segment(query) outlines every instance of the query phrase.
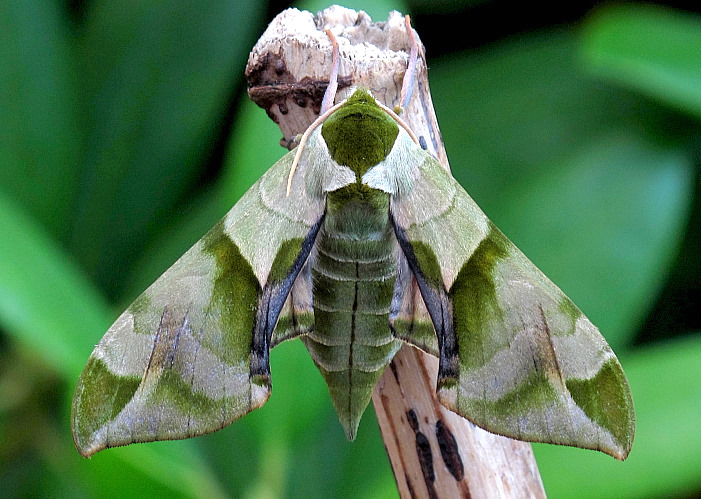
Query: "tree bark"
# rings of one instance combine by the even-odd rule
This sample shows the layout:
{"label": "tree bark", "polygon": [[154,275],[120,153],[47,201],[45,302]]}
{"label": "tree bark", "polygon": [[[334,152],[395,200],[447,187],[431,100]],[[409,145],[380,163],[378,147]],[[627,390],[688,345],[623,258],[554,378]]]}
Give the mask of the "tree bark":
{"label": "tree bark", "polygon": [[[436,398],[437,359],[405,344],[380,379],[373,394],[373,402],[400,495],[406,497],[546,497],[530,444],[488,433],[442,406]],[[347,96],[357,87],[369,89],[377,100],[391,108],[397,105],[411,45],[402,14],[393,11],[386,22],[373,23],[365,13],[334,6],[316,15],[290,8],[277,16],[251,52],[246,70],[250,96],[280,127],[283,134],[282,144],[288,146],[317,118],[331,67],[331,42],[323,29],[330,28],[338,40],[341,62],[336,103]],[[428,151],[450,170],[431,100],[423,47],[419,41],[419,60],[413,97],[401,116],[425,143]]]}

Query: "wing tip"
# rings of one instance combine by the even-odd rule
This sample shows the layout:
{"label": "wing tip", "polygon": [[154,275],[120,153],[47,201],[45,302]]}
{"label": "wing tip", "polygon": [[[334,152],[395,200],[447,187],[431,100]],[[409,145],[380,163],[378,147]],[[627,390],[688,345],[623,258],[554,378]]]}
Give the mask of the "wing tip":
{"label": "wing tip", "polygon": [[531,437],[524,435],[517,437],[489,427],[489,425],[478,421],[459,410],[458,393],[458,385],[450,383],[440,383],[437,392],[438,401],[446,408],[464,418],[480,428],[492,434],[526,442],[539,443],[545,443],[598,451],[606,454],[622,462],[627,459],[631,450],[634,438],[634,420],[631,421],[630,431],[623,443],[619,443],[612,439],[613,443],[609,445],[604,444],[600,441],[594,444],[559,441],[547,441],[543,438]]}

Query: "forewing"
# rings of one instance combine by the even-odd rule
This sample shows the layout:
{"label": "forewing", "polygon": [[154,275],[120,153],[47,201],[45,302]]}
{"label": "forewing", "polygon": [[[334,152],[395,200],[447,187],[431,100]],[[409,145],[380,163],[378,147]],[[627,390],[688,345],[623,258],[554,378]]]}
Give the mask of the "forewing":
{"label": "forewing", "polygon": [[624,460],[632,444],[634,429],[634,411],[628,383],[617,359],[598,330],[565,295],[516,248],[487,218],[457,182],[428,154],[415,148],[413,173],[406,174],[409,179],[393,198],[392,213],[396,235],[432,320],[438,340],[440,363],[438,394],[443,404],[487,430],[517,439],[569,445],[600,450]]}
{"label": "forewing", "polygon": [[439,353],[438,342],[433,323],[423,300],[417,279],[409,267],[404,254],[400,252],[397,256],[398,270],[390,313],[390,326],[393,333],[396,337],[415,346],[432,355],[438,357]]}
{"label": "forewing", "polygon": [[293,183],[291,194],[286,197],[286,183],[293,156],[291,152],[273,166],[241,199],[224,218],[139,297],[115,322],[94,350],[80,378],[73,402],[72,421],[74,439],[81,454],[88,456],[104,448],[137,442],[186,438],[216,430],[263,404],[270,393],[268,353],[275,324],[297,275],[304,265],[323,217],[324,199],[310,194],[305,185],[305,159]]}

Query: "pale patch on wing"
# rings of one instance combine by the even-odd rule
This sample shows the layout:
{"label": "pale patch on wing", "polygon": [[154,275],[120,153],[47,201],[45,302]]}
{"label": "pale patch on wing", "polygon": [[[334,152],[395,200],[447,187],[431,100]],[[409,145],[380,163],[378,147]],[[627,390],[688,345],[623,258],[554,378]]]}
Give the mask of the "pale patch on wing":
{"label": "pale patch on wing", "polygon": [[[466,370],[460,381],[462,395],[468,398],[495,401],[516,390],[533,371],[535,365],[549,359],[539,359],[534,362],[534,354],[541,354],[545,353],[536,347],[534,339],[542,329],[533,324],[521,330],[514,336],[506,347],[497,351],[483,366]],[[560,337],[559,341],[554,341],[554,350],[557,356],[557,362],[564,377],[570,378],[589,379],[597,374],[606,361],[615,356],[607,349],[598,348],[578,351],[578,346],[588,342],[587,348],[599,342],[589,340],[585,333],[578,336],[576,340],[571,337]],[[551,378],[551,383],[563,387],[559,381]],[[569,358],[573,353],[575,358]]]}
{"label": "pale patch on wing", "polygon": [[455,410],[478,425],[498,434],[529,441],[536,441],[566,445],[579,445],[598,450],[604,450],[608,453],[620,449],[620,445],[614,440],[611,432],[594,421],[578,406],[569,394],[561,393],[546,406],[536,406],[520,412],[502,412],[495,418],[484,419],[478,412],[466,412],[460,408],[470,396],[462,384],[451,388],[442,388],[439,392],[439,399],[445,405]]}
{"label": "pale patch on wing", "polygon": [[[129,310],[122,315],[95,350],[93,357],[104,361],[108,370],[116,376],[135,376],[142,379],[138,387],[129,400],[119,412],[94,430],[81,450],[86,456],[106,447],[136,442],[188,437],[216,430],[264,403],[269,395],[268,387],[255,385],[250,379],[250,367],[247,352],[238,352],[245,357],[238,361],[225,359],[208,348],[207,344],[218,345],[222,334],[217,318],[201,310],[188,311],[188,306],[171,305],[162,309],[159,320],[148,319],[157,316],[158,311],[151,302],[133,314]],[[136,334],[133,327],[135,322],[146,328],[150,327],[152,334]],[[120,386],[114,385],[115,397]],[[98,386],[94,390],[106,388]],[[91,383],[89,379],[81,382]]]}
{"label": "pale patch on wing", "polygon": [[504,316],[483,323],[484,330],[478,332],[482,338],[483,366],[471,366],[460,379],[465,397],[495,401],[514,390],[532,373],[534,368],[546,373],[554,386],[566,391],[561,379],[568,378],[589,379],[595,376],[606,362],[615,356],[595,326],[581,313],[573,318],[561,304],[567,297],[513,246],[507,257],[495,264],[492,277],[495,287],[497,304]]}
{"label": "pale patch on wing", "polygon": [[[422,241],[428,244],[439,260],[446,289],[450,289],[463,264],[472,254],[489,232],[488,219],[462,189],[456,182],[456,191],[451,205],[446,211],[422,224],[410,226],[406,231],[407,238],[412,241]],[[440,171],[444,175],[449,175],[437,164],[431,167],[431,171]],[[428,199],[419,202],[429,203]]]}
{"label": "pale patch on wing", "polygon": [[[507,341],[515,332],[516,336],[530,330],[533,339],[538,331],[545,331],[557,356],[558,365],[563,376],[584,379],[589,379],[596,375],[604,363],[615,356],[597,328],[582,314],[577,310],[577,317],[572,317],[562,305],[563,302],[571,303],[562,291],[551,281],[516,248],[512,246],[509,256],[495,265],[494,274],[498,303],[504,314],[503,323],[499,322],[492,324],[493,329],[488,335],[492,337],[505,337]],[[505,330],[504,324],[512,325],[512,330]],[[576,310],[570,303],[571,310]]]}
{"label": "pale patch on wing", "polygon": [[95,349],[92,356],[103,361],[112,372],[119,376],[141,376],[144,372],[153,342],[153,333],[149,335],[143,334],[135,334],[134,329],[134,317],[127,309],[110,328]]}
{"label": "pale patch on wing", "polygon": [[295,180],[301,184],[297,189],[301,190],[303,181],[305,191],[305,195],[311,199],[323,199],[325,194],[339,189],[356,181],[355,173],[349,167],[338,165],[331,157],[326,143],[321,135],[322,128],[318,127],[310,136],[305,149],[302,154],[295,177],[299,176],[299,180],[294,178],[290,196],[295,190]]}
{"label": "pale patch on wing", "polygon": [[226,217],[225,231],[240,250],[242,255],[250,262],[256,277],[263,288],[267,280],[272,263],[282,243],[294,238],[304,238],[311,228],[303,222],[293,221],[286,215],[273,211],[262,203],[259,197],[250,196],[241,199]]}
{"label": "pale patch on wing", "polygon": [[553,342],[563,374],[568,378],[590,379],[597,375],[602,365],[615,356],[615,355],[598,330],[583,314],[577,321],[574,335],[558,336],[553,336]]}
{"label": "pale patch on wing", "polygon": [[116,417],[93,433],[91,440],[94,444],[95,450],[108,447],[146,440],[173,438],[172,434],[180,438],[197,435],[224,427],[237,417],[264,404],[269,396],[269,389],[248,384],[248,369],[234,373],[231,369],[224,374],[232,380],[226,384],[231,388],[229,397],[240,402],[234,403],[221,399],[219,421],[213,421],[211,415],[199,414],[186,410],[171,400],[159,397],[154,401],[154,395],[158,379],[142,384],[131,400]]}
{"label": "pale patch on wing", "polygon": [[391,194],[391,212],[395,223],[401,227],[410,241],[421,241],[428,245],[439,258],[445,286],[449,289],[463,264],[489,232],[488,219],[455,179],[428,153],[415,144],[401,129],[392,151],[385,160],[368,171],[363,177],[363,183]]}
{"label": "pale patch on wing", "polygon": [[167,274],[167,283],[160,278],[144,292],[149,297],[151,306],[158,310],[174,303],[190,304],[191,307],[204,307],[209,301],[212,294],[213,285],[212,278],[216,265],[215,259],[204,251],[201,239],[182,257],[172,265]]}
{"label": "pale patch on wing", "polygon": [[203,394],[212,399],[224,397],[241,397],[248,391],[249,377],[249,362],[240,362],[235,365],[223,362],[207,348],[201,347],[188,359],[183,359],[188,363],[183,366],[192,370],[191,386],[194,392]]}
{"label": "pale patch on wing", "polygon": [[[400,129],[391,151],[384,160],[367,171],[362,178],[362,182],[370,187],[390,194],[397,199],[402,199],[412,193],[417,178],[420,173],[418,166],[424,161],[426,153],[418,147],[404,130]],[[440,204],[441,200],[433,200],[433,205]],[[418,211],[429,207],[423,206],[417,206]],[[435,208],[440,212],[442,207],[438,206]]]}
{"label": "pale patch on wing", "polygon": [[610,432],[589,418],[583,410],[576,404],[572,398],[563,396],[559,401],[546,410],[534,408],[521,414],[517,420],[512,420],[508,423],[514,426],[520,434],[525,436],[541,434],[547,438],[542,439],[552,443],[569,444],[576,442],[588,442],[592,443],[591,447],[615,449],[619,447],[612,437]]}
{"label": "pale patch on wing", "polygon": [[277,163],[248,191],[226,216],[225,231],[240,249],[242,254],[251,264],[255,274],[262,286],[266,284],[270,266],[282,243],[293,238],[304,238],[323,215],[325,207],[325,193],[356,181],[353,172],[346,167],[339,167],[330,157],[325,143],[316,130],[310,137],[293,178],[289,197],[287,194],[287,181],[295,151],[288,153]]}
{"label": "pale patch on wing", "polygon": [[95,349],[93,356],[102,360],[113,373],[121,376],[142,375],[154,342],[154,336],[164,311],[167,307],[177,304],[196,313],[207,308],[211,298],[213,286],[212,281],[215,265],[214,259],[202,251],[202,244],[200,240],[165,273],[148,288],[140,298],[142,304],[138,311],[133,310],[137,302],[131,305],[115,322],[106,333]]}

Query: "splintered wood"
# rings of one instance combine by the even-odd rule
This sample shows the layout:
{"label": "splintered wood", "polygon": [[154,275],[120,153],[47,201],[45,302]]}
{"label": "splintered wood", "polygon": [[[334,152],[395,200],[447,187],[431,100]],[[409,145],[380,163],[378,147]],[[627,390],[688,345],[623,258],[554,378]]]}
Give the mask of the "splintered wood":
{"label": "splintered wood", "polygon": [[[374,391],[373,402],[401,497],[546,497],[530,445],[486,432],[440,405],[435,393],[439,360],[405,344],[385,371]],[[398,104],[411,46],[403,16],[397,12],[391,12],[386,22],[373,23],[365,13],[334,6],[316,15],[294,9],[286,10],[275,18],[251,52],[246,70],[250,96],[279,125],[283,134],[282,145],[294,147],[296,137],[305,131],[318,115],[328,82],[332,55],[331,42],[323,30],[330,29],[338,40],[341,59],[336,102],[348,97],[355,88],[367,88],[381,102],[391,108]],[[450,170],[436,119],[429,90],[423,45],[419,42],[419,57],[414,94],[402,117],[420,139],[423,146]]]}

